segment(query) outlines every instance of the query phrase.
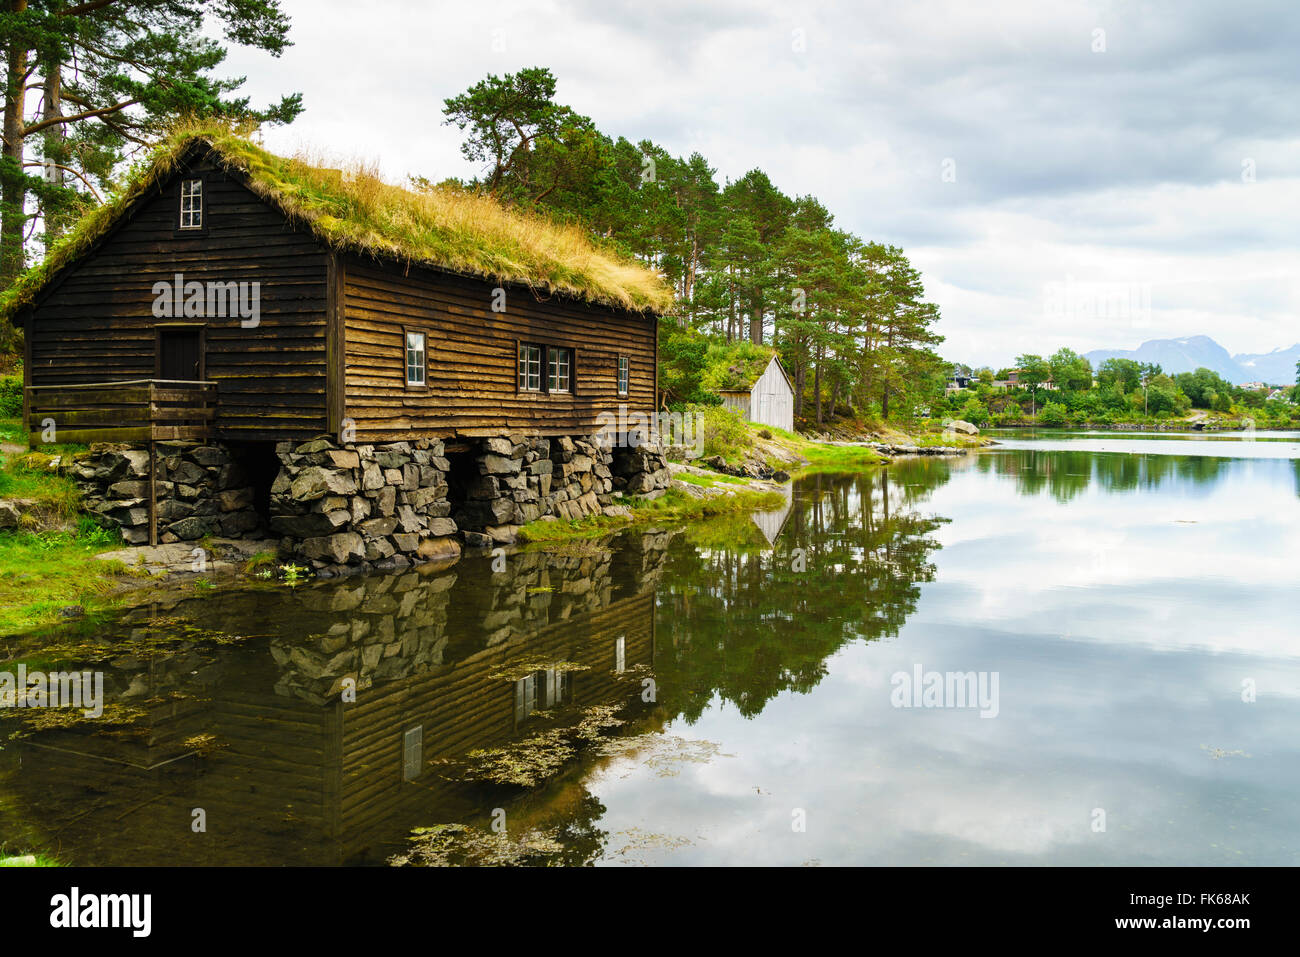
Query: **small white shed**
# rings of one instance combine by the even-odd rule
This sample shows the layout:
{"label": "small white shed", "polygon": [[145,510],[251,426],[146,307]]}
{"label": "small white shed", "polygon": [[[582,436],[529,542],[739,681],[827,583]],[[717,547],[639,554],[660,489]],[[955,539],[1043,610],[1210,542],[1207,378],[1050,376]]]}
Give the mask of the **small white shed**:
{"label": "small white shed", "polygon": [[724,390],[720,392],[724,407],[737,412],[748,421],[793,431],[793,386],[778,357],[774,355],[758,379],[754,381],[748,390]]}

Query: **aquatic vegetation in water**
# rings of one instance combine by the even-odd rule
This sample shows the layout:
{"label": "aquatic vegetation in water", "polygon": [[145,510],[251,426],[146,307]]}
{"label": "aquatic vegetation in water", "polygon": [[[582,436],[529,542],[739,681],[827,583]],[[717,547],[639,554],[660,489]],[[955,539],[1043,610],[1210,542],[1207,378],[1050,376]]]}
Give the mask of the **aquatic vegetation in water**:
{"label": "aquatic vegetation in water", "polygon": [[669,851],[694,846],[694,842],[687,838],[650,832],[636,826],[623,831],[615,833],[615,839],[622,838],[625,843],[616,850],[611,852],[611,856],[626,858],[628,863],[645,864],[649,862],[636,859],[634,855],[647,851],[665,850]]}
{"label": "aquatic vegetation in water", "polygon": [[544,730],[498,748],[473,750],[460,759],[446,758],[431,762],[446,767],[442,776],[455,780],[533,788],[556,776],[580,750],[603,739],[604,734],[626,723],[618,715],[625,705],[596,705],[583,710],[580,719],[572,725]]}
{"label": "aquatic vegetation in water", "polygon": [[7,713],[21,726],[9,736],[13,739],[28,737],[34,733],[79,728],[92,728],[97,735],[105,736],[126,737],[145,735],[149,733],[147,729],[138,729],[131,727],[146,716],[146,712],[134,707],[118,704],[106,704],[99,716],[89,716],[80,707],[55,708],[35,708]]}
{"label": "aquatic vegetation in water", "polygon": [[509,667],[502,671],[489,675],[491,679],[507,680],[513,682],[523,679],[539,671],[554,671],[558,673],[563,673],[589,670],[590,666],[575,662],[561,661],[534,657],[512,662]]}
{"label": "aquatic vegetation in water", "polygon": [[219,741],[217,737],[210,733],[202,733],[188,738],[184,741],[184,747],[192,751],[199,757],[206,757],[228,747],[227,743]]}
{"label": "aquatic vegetation in water", "polygon": [[[599,752],[602,757],[635,759],[638,767],[649,767],[660,777],[674,777],[680,774],[684,764],[707,764],[719,757],[733,757],[734,755],[723,753],[718,744],[704,740],[691,740],[663,734],[649,734],[623,738],[610,738],[600,742]],[[626,777],[634,770],[629,768],[626,773],[619,776]]]}
{"label": "aquatic vegetation in water", "polygon": [[292,586],[299,584],[305,579],[309,571],[306,567],[292,564],[279,566],[285,584]]}
{"label": "aquatic vegetation in water", "polygon": [[1250,757],[1250,755],[1240,750],[1235,750],[1229,751],[1221,748],[1202,745],[1202,750],[1209,752],[1211,758],[1217,760],[1227,757]]}
{"label": "aquatic vegetation in water", "polygon": [[468,753],[461,762],[446,758],[446,763],[460,765],[460,773],[450,776],[454,779],[514,785],[526,788],[535,787],[559,772],[576,753],[576,749],[568,744],[563,731],[553,730],[535,735],[499,748],[474,750]]}
{"label": "aquatic vegetation in water", "polygon": [[407,852],[391,857],[388,862],[391,866],[547,866],[560,863],[558,859],[564,850],[553,829],[531,829],[514,838],[506,832],[495,833],[462,824],[441,824],[434,826],[414,829],[411,834],[411,847]]}
{"label": "aquatic vegetation in water", "polygon": [[234,645],[256,636],[232,634],[200,626],[189,618],[174,616],[156,616],[136,623],[130,634],[101,635],[85,632],[43,644],[40,649],[41,655],[52,660],[93,663],[131,658],[150,660],[189,650],[196,645]]}

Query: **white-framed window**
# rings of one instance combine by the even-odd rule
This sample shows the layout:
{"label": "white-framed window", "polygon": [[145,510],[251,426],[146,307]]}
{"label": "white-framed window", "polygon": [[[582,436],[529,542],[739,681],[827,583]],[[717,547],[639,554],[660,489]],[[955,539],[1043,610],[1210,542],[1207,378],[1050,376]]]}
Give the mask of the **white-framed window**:
{"label": "white-framed window", "polygon": [[411,386],[422,386],[426,385],[427,362],[425,334],[420,332],[409,332],[405,332],[405,353],[406,385]]}
{"label": "white-framed window", "polygon": [[404,732],[403,739],[403,781],[409,781],[419,777],[423,769],[422,750],[422,725],[417,725]]}
{"label": "white-framed window", "polygon": [[523,391],[541,391],[542,386],[541,373],[542,349],[538,346],[521,343],[519,347],[518,360],[518,390]]}
{"label": "white-framed window", "polygon": [[203,202],[202,179],[186,179],[181,181],[180,216],[179,224],[181,229],[200,229],[203,225]]}
{"label": "white-framed window", "polygon": [[562,704],[566,697],[570,697],[571,682],[567,673],[558,669],[544,669],[532,673],[516,681],[514,690],[515,722],[519,725],[535,712],[554,708]]}
{"label": "white-framed window", "polygon": [[629,389],[629,380],[630,362],[628,356],[619,356],[617,362],[617,391],[619,395],[628,395]]}
{"label": "white-framed window", "polygon": [[548,380],[547,387],[549,392],[567,393],[571,391],[571,349],[549,347],[548,352]]}

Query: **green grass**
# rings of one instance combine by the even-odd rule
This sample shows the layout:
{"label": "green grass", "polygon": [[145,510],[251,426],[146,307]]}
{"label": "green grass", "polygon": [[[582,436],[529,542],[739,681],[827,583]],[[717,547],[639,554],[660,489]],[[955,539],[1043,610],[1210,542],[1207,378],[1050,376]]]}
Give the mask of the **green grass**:
{"label": "green grass", "polygon": [[27,436],[23,428],[21,417],[0,417],[0,442],[4,442],[25,445],[27,441]]}
{"label": "green grass", "polygon": [[849,471],[877,465],[885,461],[884,457],[868,447],[835,445],[811,441],[796,433],[769,426],[765,428],[772,434],[774,442],[792,455],[803,458],[808,464],[791,470],[796,477],[819,472]]}
{"label": "green grass", "polygon": [[[107,596],[119,588],[125,566],[96,559],[97,554],[122,547],[120,536],[97,525],[93,519],[79,512],[80,492],[74,480],[48,470],[49,455],[43,452],[6,455],[0,462],[0,498],[30,500],[36,505],[24,508],[23,519],[33,527],[0,533],[0,634],[11,634],[59,621],[62,608],[80,604],[89,614],[108,605]],[[0,420],[0,435],[10,436],[19,425],[15,419]]]}
{"label": "green grass", "polygon": [[80,605],[89,613],[109,606],[109,595],[118,589],[127,570],[121,563],[98,560],[95,555],[122,546],[116,535],[91,524],[84,523],[72,532],[0,532],[0,634],[14,634],[60,620],[60,610],[70,605]]}
{"label": "green grass", "polygon": [[17,855],[13,857],[0,858],[0,867],[58,867],[62,865],[54,859],[43,855]]}
{"label": "green grass", "polygon": [[269,570],[273,572],[279,564],[275,553],[268,551],[262,551],[251,556],[244,565],[244,573],[251,575]]}
{"label": "green grass", "polygon": [[635,500],[628,502],[631,514],[624,517],[591,516],[585,519],[570,521],[537,521],[523,526],[519,535],[522,541],[533,543],[557,543],[598,537],[624,528],[646,524],[685,524],[737,512],[782,507],[785,503],[785,497],[776,492],[741,491],[733,495],[699,499],[677,489],[670,489],[662,496],[653,500]]}
{"label": "green grass", "polygon": [[674,476],[677,480],[700,487],[713,488],[720,484],[744,485],[747,481],[739,477],[718,473],[714,473],[706,476],[692,473],[683,472]]}

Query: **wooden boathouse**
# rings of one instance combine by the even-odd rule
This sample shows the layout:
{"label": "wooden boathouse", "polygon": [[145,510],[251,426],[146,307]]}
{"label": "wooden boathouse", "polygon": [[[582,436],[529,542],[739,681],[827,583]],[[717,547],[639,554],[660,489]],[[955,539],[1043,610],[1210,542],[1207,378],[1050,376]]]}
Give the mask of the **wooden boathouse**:
{"label": "wooden boathouse", "polygon": [[658,316],[671,306],[672,291],[656,272],[599,244],[585,229],[503,206],[487,196],[451,187],[414,191],[387,184],[365,169],[342,171],[278,156],[226,130],[205,127],[174,134],[115,199],[87,216],[0,300],[0,318],[24,329],[24,413],[31,445],[121,443],[149,451],[147,469],[80,465],[89,500],[133,542],[181,541],[258,525],[246,517],[209,522],[211,499],[238,511],[257,501],[263,528],[314,542],[304,552],[322,565],[448,553],[422,541],[467,533],[509,541],[515,528],[544,514],[571,518],[611,508],[614,493],[665,487],[670,475],[663,460],[596,450],[603,423],[653,413],[656,397]]}
{"label": "wooden boathouse", "polygon": [[477,437],[518,431],[541,435],[590,435],[599,413],[623,406],[648,413],[655,405],[657,317],[671,302],[671,292],[655,272],[599,248],[583,231],[503,208],[489,198],[448,190],[419,193],[275,155],[228,132],[213,130],[172,137],[118,199],[93,213],[0,303],[0,316],[24,328],[27,415],[33,444],[42,443],[42,421],[52,419],[60,441],[126,441],[200,436],[221,440],[304,439],[353,427],[356,442]]}

